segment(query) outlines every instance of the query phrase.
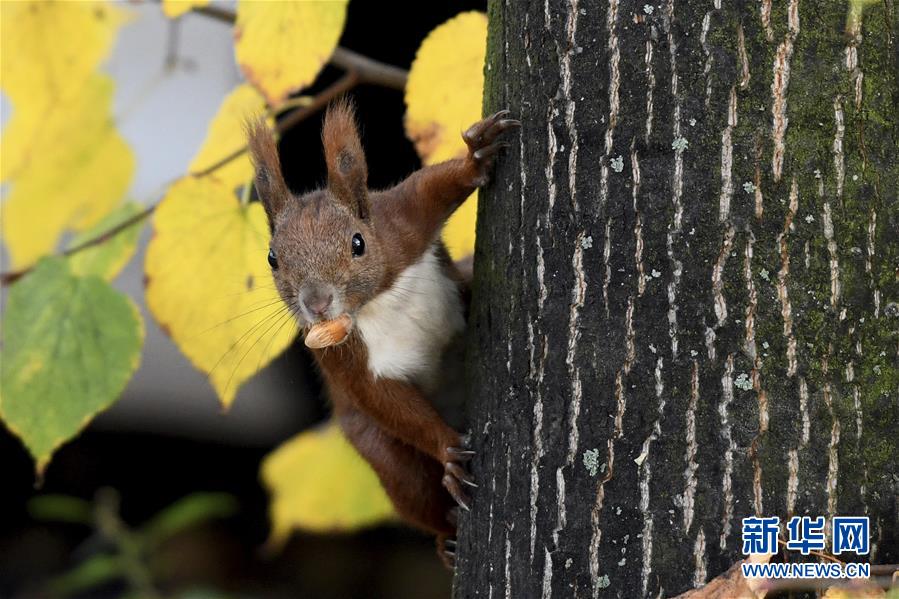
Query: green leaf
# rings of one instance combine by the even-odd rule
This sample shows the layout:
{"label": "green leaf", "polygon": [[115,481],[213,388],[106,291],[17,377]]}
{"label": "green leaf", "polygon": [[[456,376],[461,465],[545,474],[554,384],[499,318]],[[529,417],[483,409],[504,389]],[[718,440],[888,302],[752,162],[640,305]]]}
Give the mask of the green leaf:
{"label": "green leaf", "polygon": [[71,595],[92,589],[116,579],[121,578],[126,570],[120,556],[101,554],[92,557],[65,573],[51,580],[48,584],[48,591],[52,596]]}
{"label": "green leaf", "polygon": [[226,518],[234,514],[237,510],[238,504],[234,497],[225,493],[194,493],[180,499],[157,514],[142,528],[141,532],[149,544],[157,544],[177,533],[191,526],[216,518]]}
{"label": "green leaf", "polygon": [[[103,242],[80,251],[68,258],[72,272],[77,275],[96,275],[109,280],[114,279],[135,253],[142,222],[136,222],[112,236]],[[75,237],[68,247],[76,247],[109,231],[120,224],[136,217],[145,210],[141,205],[134,202],[127,202],[108,214],[95,225]]]}
{"label": "green leaf", "polygon": [[80,498],[67,495],[55,494],[47,494],[31,498],[28,502],[28,512],[35,520],[93,525],[93,510],[90,502]]}
{"label": "green leaf", "polygon": [[85,427],[96,414],[110,406],[120,394],[138,365],[143,337],[143,325],[138,310],[131,300],[98,277],[73,277],[65,258],[45,258],[25,277],[10,289],[3,324],[3,350],[0,362],[0,415],[10,430],[20,438],[34,457],[38,474],[43,472],[55,450]]}

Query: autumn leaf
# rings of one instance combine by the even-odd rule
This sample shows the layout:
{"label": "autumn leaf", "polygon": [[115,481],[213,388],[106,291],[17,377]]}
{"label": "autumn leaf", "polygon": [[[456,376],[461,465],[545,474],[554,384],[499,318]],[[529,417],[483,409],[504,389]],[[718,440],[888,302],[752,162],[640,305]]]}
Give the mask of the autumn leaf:
{"label": "autumn leaf", "polygon": [[[101,243],[86,248],[75,253],[69,257],[70,268],[74,274],[83,276],[93,274],[109,280],[114,279],[135,253],[141,229],[140,223],[135,223]],[[134,202],[127,202],[107,215],[95,225],[75,237],[69,245],[71,249],[106,233],[118,225],[135,217],[143,211],[143,206]]]}
{"label": "autumn leaf", "polygon": [[[189,167],[190,173],[199,173],[221,162],[246,146],[246,123],[265,112],[265,100],[251,85],[243,84],[237,87],[225,98],[211,123],[205,140]],[[242,154],[218,168],[211,175],[232,188],[245,184],[252,178],[254,171],[251,161],[246,153]]]}
{"label": "autumn leaf", "polygon": [[230,187],[211,177],[187,177],[172,185],[156,210],[154,221],[154,235],[148,246],[145,267],[147,304],[155,318],[193,365],[206,374],[224,406],[231,404],[241,384],[265,366],[289,345],[297,333],[297,326],[276,292],[267,259],[269,231],[263,208],[259,203],[241,204]]}
{"label": "autumn leaf", "polygon": [[105,281],[96,276],[76,277],[64,258],[45,258],[24,278],[11,288],[3,320],[3,354],[0,363],[0,415],[10,430],[21,439],[35,459],[38,473],[43,472],[57,448],[82,430],[97,413],[109,407],[118,397],[138,365],[143,337],[143,324],[136,306],[128,297],[114,289]]}
{"label": "autumn leaf", "polygon": [[15,267],[26,267],[53,250],[64,230],[82,230],[95,224],[119,202],[130,184],[135,168],[135,160],[131,149],[115,129],[110,117],[113,88],[112,80],[103,75],[92,75],[81,90],[65,106],[56,106],[44,115],[41,123],[15,112],[3,137],[3,158],[2,181],[11,183],[11,189],[5,200],[2,233]]}
{"label": "autumn leaf", "polygon": [[458,260],[473,255],[476,237],[476,229],[478,192],[475,192],[456,210],[444,226],[443,235],[444,242],[453,259]]}
{"label": "autumn leaf", "polygon": [[[432,164],[464,156],[467,149],[460,133],[480,119],[482,110],[483,74],[486,47],[487,17],[481,12],[464,12],[434,29],[421,44],[411,68],[405,92],[406,111],[405,126],[407,135],[413,142],[424,163]],[[444,239],[453,257],[457,259],[472,254],[474,247],[477,204],[474,193],[450,218],[444,230]]]}
{"label": "autumn leaf", "polygon": [[11,182],[11,191],[5,200],[2,233],[16,267],[26,266],[53,250],[62,232],[68,229],[82,230],[94,224],[118,203],[130,183],[135,167],[135,160],[130,148],[114,128],[109,116],[113,89],[112,80],[105,76],[95,74],[84,84],[84,88],[65,106],[52,110],[46,114],[41,125],[32,126],[15,114],[3,138],[4,165],[8,160],[19,168],[13,172],[4,168],[3,181]]}
{"label": "autumn leaf", "polygon": [[316,2],[262,2],[243,0],[238,5],[235,32],[236,59],[246,78],[260,90],[272,106],[276,107],[291,93],[311,84],[334,50],[343,30],[348,0],[324,0]]}
{"label": "autumn leaf", "polygon": [[350,530],[373,525],[393,516],[393,509],[375,474],[345,438],[336,423],[331,422],[316,430],[306,431],[289,440],[265,458],[261,470],[261,477],[271,496],[270,515],[272,526],[270,541],[276,547],[282,545],[292,531],[298,529],[317,532]]}
{"label": "autumn leaf", "polygon": [[458,15],[431,31],[419,48],[409,74],[405,95],[407,110],[405,121],[406,133],[413,141],[423,161],[431,164],[462,156],[466,149],[460,133],[481,118],[487,24],[486,15],[480,12],[466,12]]}
{"label": "autumn leaf", "polygon": [[95,1],[74,2],[33,0],[22,2],[0,2],[0,70],[2,74],[2,88],[13,103],[16,119],[24,110],[39,118],[53,104],[60,104],[78,92],[111,49],[119,28],[129,20],[130,13],[111,3]]}
{"label": "autumn leaf", "polygon": [[197,7],[207,6],[209,4],[209,0],[162,0],[162,6],[163,14],[169,18],[177,18]]}

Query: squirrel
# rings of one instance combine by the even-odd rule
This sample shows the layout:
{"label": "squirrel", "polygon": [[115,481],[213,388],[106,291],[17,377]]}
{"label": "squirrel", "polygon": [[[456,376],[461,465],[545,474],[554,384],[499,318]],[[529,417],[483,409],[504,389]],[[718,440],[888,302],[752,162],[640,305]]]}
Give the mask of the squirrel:
{"label": "squirrel", "polygon": [[471,269],[454,265],[440,237],[444,223],[471,193],[487,182],[498,152],[507,145],[499,136],[520,125],[505,109],[473,125],[462,136],[468,148],[466,157],[422,168],[389,190],[368,190],[367,167],[352,103],[342,98],[327,108],[321,136],[327,169],[327,187],[297,196],[285,184],[275,139],[263,119],[249,125],[249,148],[256,171],[255,186],[268,218],[271,236],[268,259],[279,294],[306,332],[315,325],[342,319],[350,329],[339,344],[312,349],[336,418],[347,439],[374,470],[402,520],[437,536],[438,555],[450,569],[454,563],[457,505],[468,510],[470,499],[464,487],[477,487],[465,465],[475,454],[464,445],[462,436],[443,419],[432,401],[446,381],[442,374],[444,352],[465,328]]}

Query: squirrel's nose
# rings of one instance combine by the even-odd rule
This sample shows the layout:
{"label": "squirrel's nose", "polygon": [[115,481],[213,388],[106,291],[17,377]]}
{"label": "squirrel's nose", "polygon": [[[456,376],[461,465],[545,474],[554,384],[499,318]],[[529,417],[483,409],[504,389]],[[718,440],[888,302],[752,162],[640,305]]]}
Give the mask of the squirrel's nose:
{"label": "squirrel's nose", "polygon": [[328,294],[325,296],[312,296],[304,298],[303,302],[308,311],[313,315],[318,317],[323,316],[331,305],[333,300],[333,294]]}

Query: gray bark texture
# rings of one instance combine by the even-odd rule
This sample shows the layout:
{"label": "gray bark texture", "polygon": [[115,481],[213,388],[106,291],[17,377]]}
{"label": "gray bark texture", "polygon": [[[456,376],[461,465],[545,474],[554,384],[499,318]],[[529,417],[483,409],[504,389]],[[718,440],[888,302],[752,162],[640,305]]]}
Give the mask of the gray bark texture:
{"label": "gray bark texture", "polygon": [[468,361],[475,478],[472,509],[461,517],[455,597],[650,597],[674,595],[705,583],[741,558],[741,517],[869,515],[872,529],[872,563],[899,562],[899,448],[899,227],[897,155],[899,97],[896,0],[540,0],[490,0],[485,113],[508,107],[522,122],[521,137],[501,156],[494,183],[481,195]]}

